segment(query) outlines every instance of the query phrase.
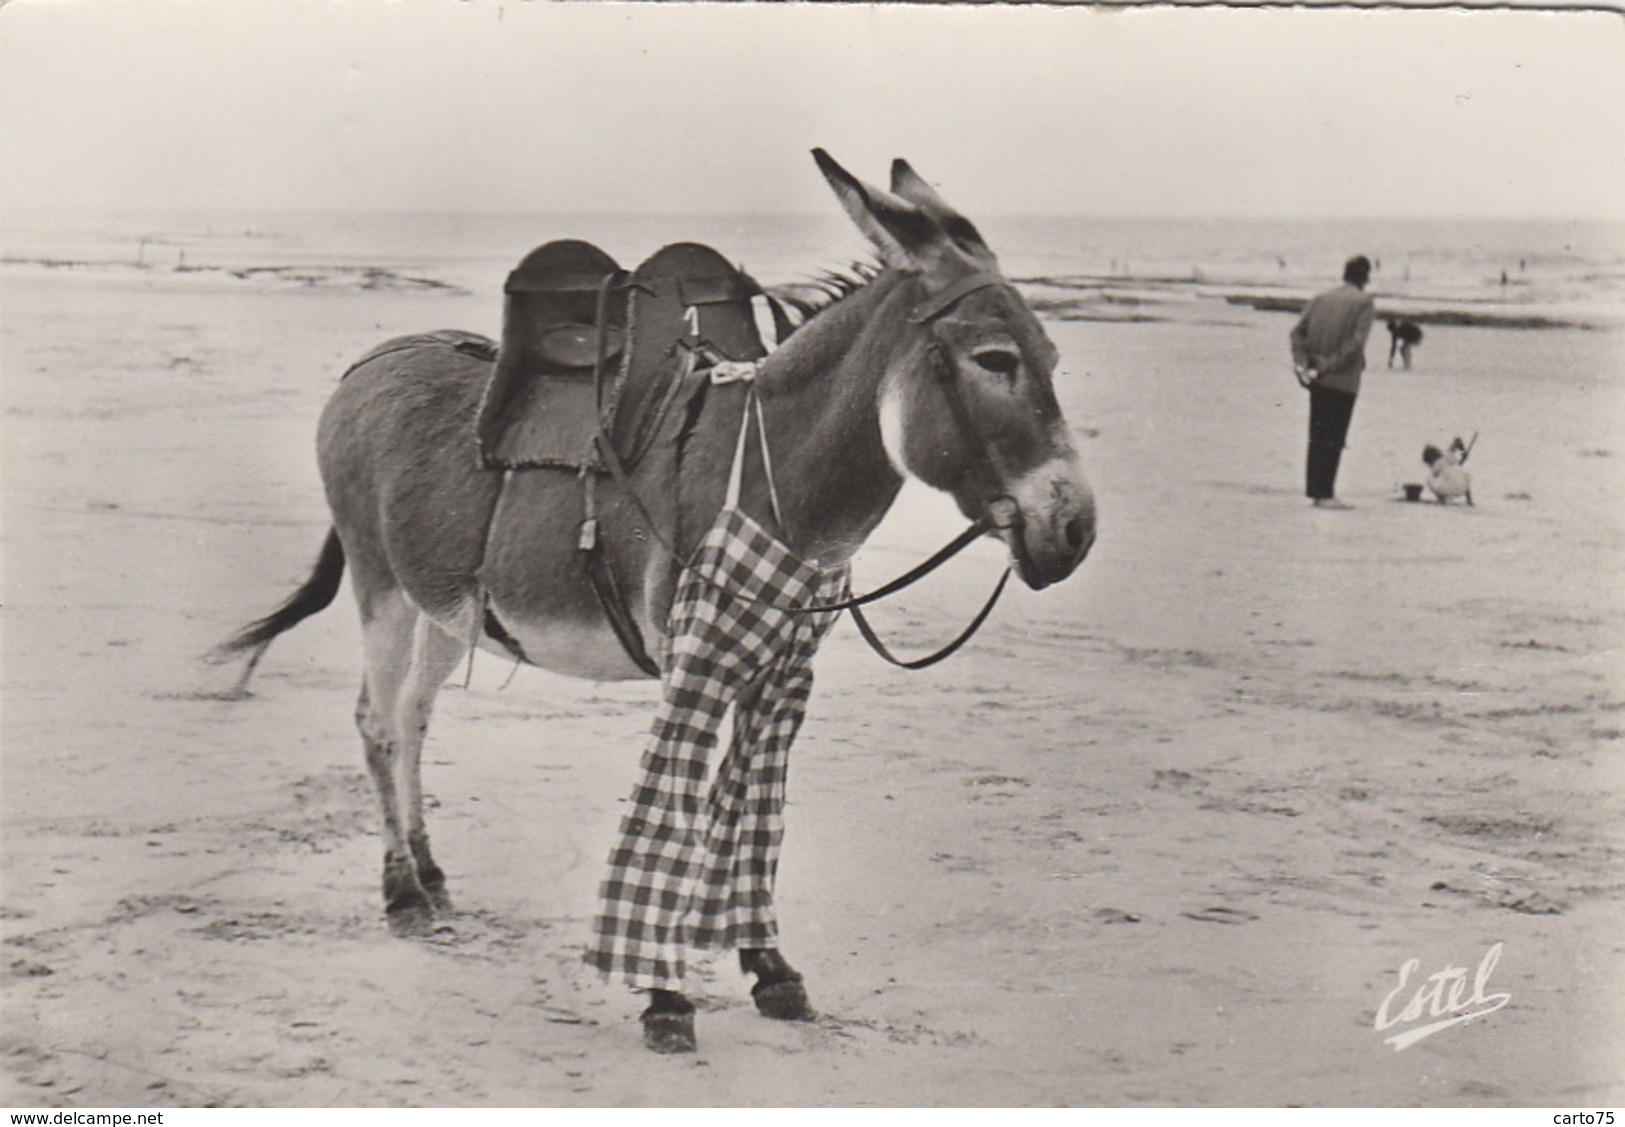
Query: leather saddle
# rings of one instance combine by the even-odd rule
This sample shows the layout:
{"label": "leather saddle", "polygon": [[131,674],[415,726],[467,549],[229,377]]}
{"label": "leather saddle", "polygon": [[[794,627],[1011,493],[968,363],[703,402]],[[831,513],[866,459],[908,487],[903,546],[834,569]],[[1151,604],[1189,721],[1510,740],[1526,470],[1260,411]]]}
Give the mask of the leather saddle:
{"label": "leather saddle", "polygon": [[599,357],[611,362],[625,346],[625,300],[612,300],[610,291],[625,275],[616,262],[598,247],[580,240],[560,240],[541,246],[524,257],[506,279],[502,337],[493,372],[482,401],[476,425],[482,463],[488,468],[579,467],[590,454],[594,422],[600,414]]}
{"label": "leather saddle", "polygon": [[663,247],[628,276],[605,252],[585,241],[565,240],[545,244],[525,257],[506,280],[502,341],[476,424],[482,463],[489,468],[553,467],[608,472],[596,442],[601,427],[624,467],[632,468],[647,451],[671,409],[693,385],[692,375],[720,360],[751,361],[766,355],[751,303],[761,288],[714,249],[691,242]]}

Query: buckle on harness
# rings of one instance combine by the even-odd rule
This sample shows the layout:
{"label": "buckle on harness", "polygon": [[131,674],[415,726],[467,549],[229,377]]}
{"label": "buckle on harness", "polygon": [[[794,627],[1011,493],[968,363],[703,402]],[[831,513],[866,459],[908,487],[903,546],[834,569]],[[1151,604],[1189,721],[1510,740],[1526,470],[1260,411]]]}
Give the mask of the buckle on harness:
{"label": "buckle on harness", "polygon": [[588,518],[582,522],[579,532],[577,549],[584,552],[590,552],[595,550],[597,546],[597,540],[598,522],[596,518]]}
{"label": "buckle on harness", "polygon": [[1021,521],[1019,506],[1012,498],[1006,496],[996,498],[989,502],[987,508],[987,517],[993,529],[1000,531],[1007,531],[1020,527]]}
{"label": "buckle on harness", "polygon": [[724,385],[740,382],[753,383],[760,371],[761,361],[746,361],[718,360],[710,366],[708,374],[712,385]]}

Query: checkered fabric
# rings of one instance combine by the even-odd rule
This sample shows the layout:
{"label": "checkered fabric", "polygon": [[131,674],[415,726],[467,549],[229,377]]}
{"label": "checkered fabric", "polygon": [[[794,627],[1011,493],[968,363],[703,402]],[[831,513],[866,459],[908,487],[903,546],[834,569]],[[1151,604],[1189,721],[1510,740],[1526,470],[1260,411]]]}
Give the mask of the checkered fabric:
{"label": "checkered fabric", "polygon": [[[607,977],[618,973],[634,988],[682,991],[687,948],[777,947],[772,895],[782,834],[788,751],[804,717],[812,682],[811,658],[839,613],[797,614],[776,607],[836,602],[848,593],[848,569],[822,571],[800,560],[758,522],[732,505],[725,508],[681,578],[670,618],[671,645],[663,674],[663,700],[617,842],[611,852],[587,960]],[[708,766],[722,720],[731,704],[735,712],[731,744],[707,786]]]}

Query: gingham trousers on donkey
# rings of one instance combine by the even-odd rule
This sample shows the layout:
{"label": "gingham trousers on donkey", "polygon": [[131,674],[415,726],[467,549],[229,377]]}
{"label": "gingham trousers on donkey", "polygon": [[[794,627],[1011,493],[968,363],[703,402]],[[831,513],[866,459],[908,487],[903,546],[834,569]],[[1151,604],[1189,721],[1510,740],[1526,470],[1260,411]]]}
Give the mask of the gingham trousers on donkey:
{"label": "gingham trousers on donkey", "polygon": [[[682,991],[688,948],[777,947],[777,928],[772,896],[782,834],[788,751],[804,717],[812,682],[811,658],[839,613],[796,613],[780,608],[840,601],[848,592],[848,569],[823,571],[799,559],[765,527],[738,508],[738,485],[752,403],[748,400],[725,505],[681,577],[669,621],[671,643],[663,672],[663,699],[617,841],[611,852],[587,960],[607,977],[618,972],[634,988]],[[732,740],[707,789],[708,765],[728,706],[735,708]]]}

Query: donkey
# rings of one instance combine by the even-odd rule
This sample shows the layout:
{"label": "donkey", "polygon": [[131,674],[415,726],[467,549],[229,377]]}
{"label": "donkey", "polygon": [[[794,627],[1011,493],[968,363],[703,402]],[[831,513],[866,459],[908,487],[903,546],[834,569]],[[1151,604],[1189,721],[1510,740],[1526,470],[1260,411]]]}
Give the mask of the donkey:
{"label": "donkey", "polygon": [[[1058,353],[976,229],[901,159],[892,164],[890,192],[858,181],[820,149],[812,155],[841,205],[878,254],[878,263],[813,314],[760,363],[747,401],[738,385],[704,387],[663,421],[659,438],[632,471],[597,484],[595,513],[604,556],[639,630],[666,656],[671,646],[670,613],[685,564],[717,519],[734,463],[746,461],[736,505],[775,527],[791,551],[817,570],[841,570],[880,522],[908,476],[952,495],[961,511],[1007,545],[1015,573],[1035,591],[1065,578],[1083,561],[1095,538],[1095,503],[1052,386]],[[419,760],[436,693],[475,645],[559,673],[604,681],[645,676],[611,625],[576,556],[583,486],[572,473],[547,470],[501,473],[479,467],[472,438],[490,358],[403,340],[376,350],[343,378],[320,419],[319,462],[333,521],[312,576],[280,609],[246,627],[216,651],[221,658],[249,654],[242,684],[274,638],[332,602],[347,561],[361,618],[365,667],[356,718],[382,812],[384,903],[393,932],[418,935],[450,907],[445,874],[432,855],[423,815]],[[774,946],[740,947],[742,970],[757,975],[756,1004],[771,1017],[809,1017],[800,979]],[[678,990],[646,985],[656,999],[644,1021],[651,1048],[692,1049],[692,1007]],[[742,411],[760,419],[761,451],[742,442]]]}

